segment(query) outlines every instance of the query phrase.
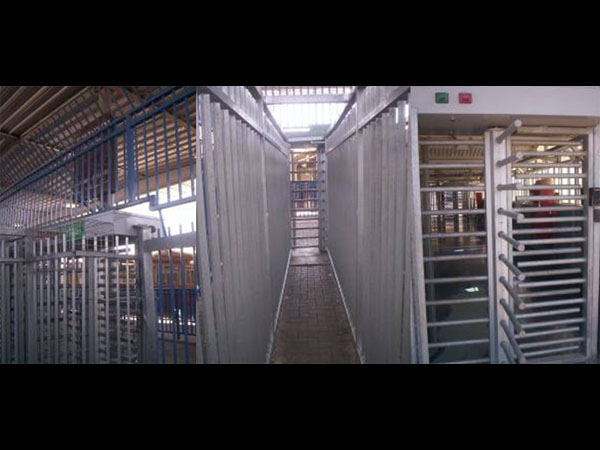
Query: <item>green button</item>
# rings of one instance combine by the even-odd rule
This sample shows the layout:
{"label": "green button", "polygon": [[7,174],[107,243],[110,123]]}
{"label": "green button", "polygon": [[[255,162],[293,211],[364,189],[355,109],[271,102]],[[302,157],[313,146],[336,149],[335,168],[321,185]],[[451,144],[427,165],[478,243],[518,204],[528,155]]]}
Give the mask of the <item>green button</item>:
{"label": "green button", "polygon": [[449,102],[449,94],[447,93],[439,92],[435,94],[435,102],[438,104],[448,104]]}

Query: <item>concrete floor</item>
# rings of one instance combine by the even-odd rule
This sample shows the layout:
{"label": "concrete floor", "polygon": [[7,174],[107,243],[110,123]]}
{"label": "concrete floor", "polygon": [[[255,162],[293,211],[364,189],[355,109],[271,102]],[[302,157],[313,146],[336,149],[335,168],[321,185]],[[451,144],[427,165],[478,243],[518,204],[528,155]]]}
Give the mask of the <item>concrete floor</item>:
{"label": "concrete floor", "polygon": [[358,364],[359,360],[352,334],[332,268],[326,253],[320,253],[318,249],[296,249],[293,254],[277,329],[271,363],[276,364]]}

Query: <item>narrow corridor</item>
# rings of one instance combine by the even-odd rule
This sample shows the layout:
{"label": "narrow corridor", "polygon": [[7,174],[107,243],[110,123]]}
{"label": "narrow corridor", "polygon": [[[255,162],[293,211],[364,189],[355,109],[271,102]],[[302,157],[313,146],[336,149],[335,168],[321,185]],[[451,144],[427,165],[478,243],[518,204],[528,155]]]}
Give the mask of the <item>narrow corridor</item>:
{"label": "narrow corridor", "polygon": [[358,364],[359,360],[350,326],[336,282],[334,273],[326,253],[321,254],[317,249],[296,249],[293,255],[288,275],[271,362],[277,364]]}

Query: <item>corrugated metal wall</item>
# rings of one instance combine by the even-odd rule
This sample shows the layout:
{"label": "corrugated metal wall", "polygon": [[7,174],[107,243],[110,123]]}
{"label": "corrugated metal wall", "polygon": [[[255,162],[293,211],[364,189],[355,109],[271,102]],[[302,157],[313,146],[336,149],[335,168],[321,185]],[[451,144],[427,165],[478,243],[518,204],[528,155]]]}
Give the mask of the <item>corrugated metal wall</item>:
{"label": "corrugated metal wall", "polygon": [[400,87],[369,87],[358,93],[357,104],[327,140],[329,225],[327,244],[343,293],[362,361],[366,363],[408,363],[410,359],[410,305],[412,296],[411,249],[412,220],[410,212],[410,163],[408,147],[408,129],[404,103],[399,101],[407,90]]}
{"label": "corrugated metal wall", "polygon": [[273,336],[277,310],[290,251],[290,218],[288,160],[288,147],[266,118],[260,106],[243,87],[209,87],[210,95],[199,92],[199,129],[202,163],[198,164],[203,193],[199,192],[197,205],[201,280],[205,312],[205,338],[207,362],[232,363],[262,363],[266,361]]}

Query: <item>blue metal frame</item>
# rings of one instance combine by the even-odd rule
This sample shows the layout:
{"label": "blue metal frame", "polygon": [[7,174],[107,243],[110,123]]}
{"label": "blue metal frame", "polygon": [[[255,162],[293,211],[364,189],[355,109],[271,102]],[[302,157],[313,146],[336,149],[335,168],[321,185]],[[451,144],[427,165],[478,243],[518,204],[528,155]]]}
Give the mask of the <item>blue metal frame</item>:
{"label": "blue metal frame", "polygon": [[[195,141],[192,137],[192,124],[189,98],[195,94],[195,89],[175,86],[167,88],[132,111],[114,120],[78,144],[54,158],[34,173],[0,195],[0,225],[13,228],[27,228],[51,225],[112,209],[119,209],[152,200],[149,170],[155,171],[154,205],[160,205],[159,191],[161,184],[159,174],[163,173],[166,178],[166,188],[171,184],[171,170],[176,169],[179,198],[171,199],[171,192],[168,188],[166,203],[184,203],[195,198]],[[186,162],[181,153],[186,143],[189,157],[189,179],[183,172]],[[184,198],[183,182],[191,179],[192,192]],[[150,142],[147,128],[151,123],[153,135]],[[185,120],[178,115],[181,107],[185,108]],[[144,180],[140,180],[140,166],[145,168]],[[150,166],[148,157],[154,155],[154,168]],[[162,116],[162,127],[157,127],[157,119]],[[154,144],[152,154],[147,148]],[[161,150],[158,137],[162,134]],[[120,176],[124,182],[120,187]],[[137,147],[143,148],[143,154]]]}

